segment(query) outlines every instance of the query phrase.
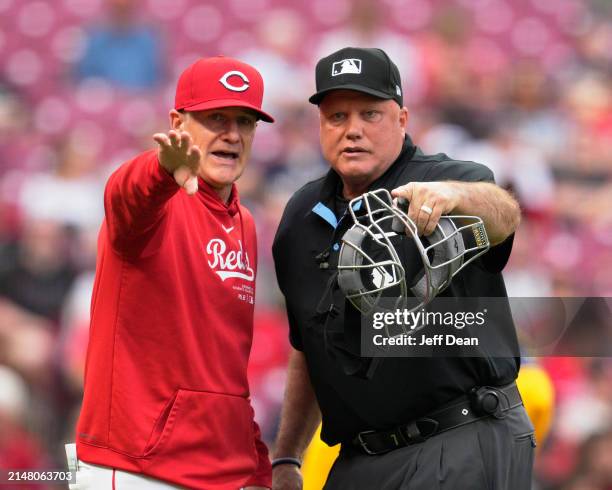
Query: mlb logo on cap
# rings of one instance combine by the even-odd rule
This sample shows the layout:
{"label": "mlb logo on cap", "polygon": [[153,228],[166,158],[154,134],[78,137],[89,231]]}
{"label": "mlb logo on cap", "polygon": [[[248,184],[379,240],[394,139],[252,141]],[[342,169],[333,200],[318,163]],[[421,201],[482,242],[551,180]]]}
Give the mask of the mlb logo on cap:
{"label": "mlb logo on cap", "polygon": [[355,58],[350,58],[339,61],[333,63],[332,68],[332,76],[335,76],[343,74],[361,74],[361,68],[362,60]]}

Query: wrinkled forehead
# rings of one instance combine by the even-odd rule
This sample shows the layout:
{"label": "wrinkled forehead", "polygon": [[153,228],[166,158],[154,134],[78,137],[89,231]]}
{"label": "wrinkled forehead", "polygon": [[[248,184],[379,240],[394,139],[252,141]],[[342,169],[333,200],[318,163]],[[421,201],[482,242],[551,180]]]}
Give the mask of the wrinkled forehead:
{"label": "wrinkled forehead", "polygon": [[332,107],[347,106],[373,106],[386,107],[399,106],[391,99],[385,99],[381,98],[355,90],[341,89],[331,91],[324,97],[319,105],[319,110],[324,111]]}

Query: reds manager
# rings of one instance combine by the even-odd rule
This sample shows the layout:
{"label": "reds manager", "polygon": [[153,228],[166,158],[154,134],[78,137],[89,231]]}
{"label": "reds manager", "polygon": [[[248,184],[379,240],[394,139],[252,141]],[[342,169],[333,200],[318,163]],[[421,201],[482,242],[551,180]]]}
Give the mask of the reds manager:
{"label": "reds manager", "polygon": [[84,398],[76,435],[76,458],[73,444],[67,447],[69,461],[77,470],[77,489],[159,489],[183,487],[211,490],[262,489],[271,486],[271,467],[249,400],[247,365],[252,338],[256,264],[256,235],[252,215],[240,203],[235,184],[247,164],[258,120],[274,122],[261,108],[264,84],[258,70],[233,58],[217,57],[198,60],[183,72],[177,84],[175,106],[169,113],[171,130],[153,135],[159,148],[142,154],[122,165],[109,179],[105,192],[105,219],[99,235],[97,269],[91,309],[91,327],[86,366]]}

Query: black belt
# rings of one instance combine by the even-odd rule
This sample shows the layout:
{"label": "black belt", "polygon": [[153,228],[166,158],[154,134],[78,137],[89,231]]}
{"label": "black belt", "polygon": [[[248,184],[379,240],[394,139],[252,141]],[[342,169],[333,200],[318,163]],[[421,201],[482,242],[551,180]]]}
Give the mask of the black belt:
{"label": "black belt", "polygon": [[386,431],[380,431],[368,430],[360,432],[351,442],[368,454],[373,455],[381,454],[399,448],[422,442],[434,435],[489,417],[504,418],[507,411],[523,404],[522,400],[515,382],[503,387],[476,387],[467,394],[428,415]]}

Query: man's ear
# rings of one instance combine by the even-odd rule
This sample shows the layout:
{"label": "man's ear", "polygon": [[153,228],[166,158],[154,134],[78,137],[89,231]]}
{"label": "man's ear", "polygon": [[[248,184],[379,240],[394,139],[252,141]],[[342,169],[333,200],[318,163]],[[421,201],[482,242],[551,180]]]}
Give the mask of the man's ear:
{"label": "man's ear", "polygon": [[399,121],[400,125],[403,130],[404,134],[406,133],[409,117],[408,109],[405,106],[400,109],[399,117]]}
{"label": "man's ear", "polygon": [[186,116],[185,113],[181,113],[174,109],[171,109],[169,113],[170,127],[175,130],[182,130]]}

